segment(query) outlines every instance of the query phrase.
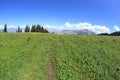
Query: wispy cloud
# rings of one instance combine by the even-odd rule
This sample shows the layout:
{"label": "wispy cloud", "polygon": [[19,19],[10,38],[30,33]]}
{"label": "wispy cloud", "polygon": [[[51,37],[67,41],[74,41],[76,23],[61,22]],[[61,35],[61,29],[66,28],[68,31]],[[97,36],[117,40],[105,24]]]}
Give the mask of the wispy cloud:
{"label": "wispy cloud", "polygon": [[116,31],[120,31],[120,27],[116,25],[115,24],[114,28]]}

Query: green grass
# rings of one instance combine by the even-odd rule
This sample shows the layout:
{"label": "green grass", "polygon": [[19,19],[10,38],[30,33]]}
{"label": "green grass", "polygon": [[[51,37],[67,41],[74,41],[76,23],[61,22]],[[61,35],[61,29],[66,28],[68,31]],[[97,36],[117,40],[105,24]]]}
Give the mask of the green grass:
{"label": "green grass", "polygon": [[0,33],[0,80],[49,80],[48,77],[48,64],[49,56],[52,56],[52,63],[54,68],[55,74],[55,79],[58,80],[120,80],[120,37],[114,36],[116,37],[110,36],[99,36],[79,35],[58,35],[52,34],[32,33]]}
{"label": "green grass", "polygon": [[[48,36],[44,36],[44,34],[14,34],[11,33],[7,34],[0,34],[0,79],[3,80],[47,80],[47,69],[48,55],[48,51],[46,50],[48,47]],[[28,42],[27,39],[30,37],[31,38]]]}

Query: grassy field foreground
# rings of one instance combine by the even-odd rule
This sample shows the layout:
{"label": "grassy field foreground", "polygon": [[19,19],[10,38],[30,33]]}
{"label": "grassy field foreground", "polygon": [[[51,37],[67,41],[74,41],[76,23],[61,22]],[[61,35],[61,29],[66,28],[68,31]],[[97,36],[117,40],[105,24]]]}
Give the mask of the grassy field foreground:
{"label": "grassy field foreground", "polygon": [[56,76],[52,76],[57,80],[120,80],[120,37],[104,36],[98,36],[78,35],[62,35],[35,33],[0,33],[0,80],[50,80],[49,75],[49,64],[50,62],[53,68],[52,74],[53,72]]}

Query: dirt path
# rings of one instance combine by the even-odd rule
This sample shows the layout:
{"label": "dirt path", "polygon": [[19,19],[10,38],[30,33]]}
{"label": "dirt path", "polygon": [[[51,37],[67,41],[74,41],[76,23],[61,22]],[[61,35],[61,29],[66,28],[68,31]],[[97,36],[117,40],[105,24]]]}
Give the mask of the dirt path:
{"label": "dirt path", "polygon": [[54,69],[52,63],[51,56],[49,57],[48,66],[48,80],[55,80],[55,74]]}

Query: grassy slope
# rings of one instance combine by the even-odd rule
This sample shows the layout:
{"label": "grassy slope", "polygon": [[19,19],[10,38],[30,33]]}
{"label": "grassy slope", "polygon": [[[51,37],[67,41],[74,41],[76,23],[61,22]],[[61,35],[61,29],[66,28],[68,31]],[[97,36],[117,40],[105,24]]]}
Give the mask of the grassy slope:
{"label": "grassy slope", "polygon": [[[52,56],[52,60],[54,67],[56,75],[56,80],[119,80],[120,78],[120,47],[119,42],[120,44],[120,38],[118,37],[95,36],[74,35],[62,35],[44,34],[40,34],[34,33],[30,34],[24,33],[19,33],[15,34],[11,33],[5,34],[7,33],[1,33],[0,36],[0,80],[47,80],[48,76],[48,61],[49,55]],[[28,39],[30,36],[30,40]]]}
{"label": "grassy slope", "polygon": [[[48,54],[47,47],[48,49],[48,35],[44,36],[44,34],[38,35],[40,34],[14,34],[10,33],[8,34],[0,34],[0,79],[3,80],[47,80],[47,70]],[[27,40],[29,36],[31,38],[28,42]]]}
{"label": "grassy slope", "polygon": [[53,60],[56,72],[56,78],[59,80],[118,80],[118,79],[120,80],[120,47],[119,42],[120,44],[120,38],[118,37],[114,37],[96,36],[82,36],[74,35],[70,36],[66,35],[62,35],[60,36],[56,36],[56,38],[51,42],[56,43],[53,45],[54,49],[54,60]]}

